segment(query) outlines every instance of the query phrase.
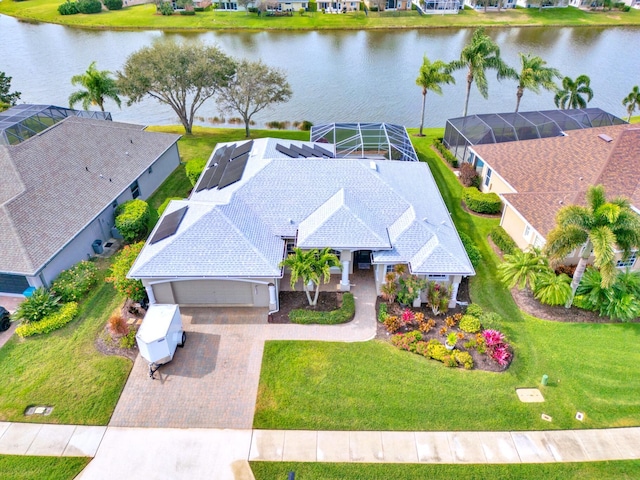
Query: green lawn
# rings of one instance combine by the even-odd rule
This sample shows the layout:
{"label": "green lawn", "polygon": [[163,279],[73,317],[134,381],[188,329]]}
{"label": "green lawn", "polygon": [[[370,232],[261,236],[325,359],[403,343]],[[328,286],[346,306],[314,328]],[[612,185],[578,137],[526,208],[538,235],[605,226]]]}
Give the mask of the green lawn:
{"label": "green lawn", "polygon": [[51,457],[29,456],[18,456],[0,455],[0,466],[1,478],[8,480],[69,480],[75,478],[89,462],[92,459],[84,457]]}
{"label": "green lawn", "polygon": [[449,480],[459,478],[467,480],[482,480],[486,479],[499,480],[527,479],[548,480],[628,480],[640,478],[640,461],[612,461],[608,462],[537,464],[496,465],[429,465],[407,464],[351,464],[317,463],[261,462],[249,462],[257,480],[286,479],[289,472],[294,471],[296,480],[370,480],[391,479],[414,480]]}
{"label": "green lawn", "polygon": [[[0,351],[0,370],[2,377],[0,384],[0,420],[44,423],[104,425],[108,423],[132,365],[130,361],[122,357],[104,356],[94,348],[95,339],[104,326],[110,314],[123,300],[113,289],[111,285],[103,282],[105,270],[101,269],[98,284],[81,305],[79,318],[57,331],[44,335],[33,336],[23,340],[15,335]],[[35,416],[27,417],[23,415],[26,408],[35,405],[54,406],[51,416]]]}
{"label": "green lawn", "polygon": [[118,11],[104,11],[98,14],[86,15],[82,14],[63,16],[56,11],[60,0],[31,0],[27,2],[5,1],[0,3],[0,12],[23,19],[100,29],[143,29],[188,30],[237,29],[258,30],[274,29],[283,30],[362,29],[419,28],[491,26],[601,26],[640,25],[640,11],[621,12],[616,10],[609,12],[593,12],[570,8],[546,9],[540,13],[537,9],[511,9],[500,12],[478,12],[467,9],[456,15],[418,15],[416,11],[373,13],[356,12],[338,15],[323,14],[319,12],[302,15],[296,14],[291,17],[269,17],[241,12],[219,11],[199,12],[194,16],[175,15],[171,16],[157,15],[155,4],[148,4],[125,8]]}
{"label": "green lawn", "polygon": [[[450,370],[438,363],[376,341],[353,344],[307,342],[266,342],[259,394],[254,424],[255,428],[294,429],[471,430],[505,430],[591,428],[640,425],[640,383],[627,381],[640,375],[640,351],[630,348],[622,351],[610,345],[633,345],[640,333],[640,324],[568,324],[543,321],[526,316],[518,310],[508,292],[494,277],[498,259],[486,242],[487,233],[498,220],[470,216],[460,208],[460,184],[429,147],[431,139],[411,137],[421,158],[428,161],[457,227],[471,236],[482,251],[483,259],[471,284],[472,299],[486,308],[500,313],[505,319],[502,328],[515,349],[515,359],[507,372],[499,374],[476,371]],[[547,402],[540,404],[522,404],[517,399],[514,388],[537,386],[543,374],[550,375],[549,385],[542,390]],[[587,413],[585,421],[579,422],[574,419],[577,410]],[[542,412],[554,417],[552,424],[539,419]],[[429,130],[428,135],[439,135],[443,130]]]}

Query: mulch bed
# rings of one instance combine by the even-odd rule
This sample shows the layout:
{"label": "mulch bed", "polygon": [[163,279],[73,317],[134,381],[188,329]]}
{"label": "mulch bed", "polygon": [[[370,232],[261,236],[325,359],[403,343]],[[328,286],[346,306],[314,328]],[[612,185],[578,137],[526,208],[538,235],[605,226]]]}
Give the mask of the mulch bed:
{"label": "mulch bed", "polygon": [[[332,311],[338,309],[342,304],[342,292],[320,292],[319,295],[317,305],[313,307],[310,306],[305,292],[301,291],[282,291],[279,295],[279,311],[274,313],[269,316],[268,323],[279,324],[286,324],[290,323],[289,314],[292,310],[298,309],[302,309],[314,311]],[[313,299],[313,291],[311,294]]]}
{"label": "mulch bed", "polygon": [[[122,335],[113,334],[110,329],[108,323],[106,323],[104,329],[98,336],[95,342],[95,346],[97,350],[105,355],[115,355],[124,357],[129,359],[134,362],[138,354],[138,349],[136,344],[133,348],[120,348],[119,343]],[[138,320],[142,319],[146,313],[146,310],[140,307],[138,303],[134,303],[131,299],[127,299],[119,312],[122,317],[128,319],[133,318],[137,321],[129,326],[129,328],[139,329],[136,324]]]}

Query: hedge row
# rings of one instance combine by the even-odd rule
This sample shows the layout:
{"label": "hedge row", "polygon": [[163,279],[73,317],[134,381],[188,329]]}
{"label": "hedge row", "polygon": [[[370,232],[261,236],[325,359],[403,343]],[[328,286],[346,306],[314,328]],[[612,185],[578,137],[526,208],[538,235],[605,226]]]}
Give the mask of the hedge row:
{"label": "hedge row", "polygon": [[433,140],[433,145],[440,153],[447,162],[454,168],[458,168],[458,160],[447,148],[442,142],[441,140],[437,138]]}
{"label": "hedge row", "polygon": [[471,262],[474,267],[478,265],[482,258],[480,251],[476,246],[471,238],[465,232],[459,231],[459,235],[464,247]]}
{"label": "hedge row", "polygon": [[71,302],[62,306],[59,311],[46,317],[39,321],[20,325],[16,330],[16,334],[23,338],[26,337],[38,334],[48,333],[54,330],[61,328],[74,319],[78,312],[78,304],[75,302]]}
{"label": "hedge row", "polygon": [[499,197],[496,193],[486,193],[480,192],[476,187],[467,187],[463,189],[463,199],[467,207],[472,211],[485,214],[493,214],[501,212],[502,203]]}
{"label": "hedge row", "polygon": [[510,235],[501,226],[497,226],[490,231],[490,236],[496,246],[505,254],[512,254],[518,247],[516,243]]}
{"label": "hedge row", "polygon": [[292,323],[303,324],[324,324],[329,325],[345,323],[353,319],[355,312],[355,303],[353,294],[345,292],[342,298],[342,305],[339,309],[328,312],[313,311],[302,309],[295,309],[290,312],[289,318]]}

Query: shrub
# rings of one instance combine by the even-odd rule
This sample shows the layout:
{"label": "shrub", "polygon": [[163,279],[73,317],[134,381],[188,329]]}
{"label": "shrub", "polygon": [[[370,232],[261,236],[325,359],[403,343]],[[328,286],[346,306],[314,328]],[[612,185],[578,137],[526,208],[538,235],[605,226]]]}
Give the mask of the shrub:
{"label": "shrub", "polygon": [[49,291],[41,287],[35,290],[32,295],[22,302],[17,308],[14,314],[14,317],[21,320],[26,323],[38,322],[57,311],[60,307],[59,302],[59,298],[55,296]]}
{"label": "shrub", "polygon": [[60,273],[51,286],[50,292],[55,296],[59,297],[63,303],[80,300],[95,284],[97,279],[97,266],[92,262],[83,260],[71,268]]}
{"label": "shrub", "polygon": [[427,333],[435,327],[436,323],[434,319],[428,319],[430,320],[420,322],[419,325],[419,330],[423,333]]}
{"label": "shrub", "polygon": [[135,244],[125,246],[115,259],[111,267],[110,276],[105,280],[114,284],[114,288],[121,294],[135,301],[141,301],[147,296],[141,280],[130,279],[126,277],[127,274],[144,245],[143,241]]}
{"label": "shrub", "polygon": [[512,357],[512,354],[510,353],[508,344],[504,343],[497,346],[491,350],[489,352],[490,357],[498,363],[499,365],[504,366],[508,364]]}
{"label": "shrub", "polygon": [[433,339],[428,342],[427,347],[427,353],[429,357],[439,361],[444,361],[444,357],[448,356],[449,352],[443,344],[434,339]]}
{"label": "shrub", "polygon": [[429,357],[428,352],[428,343],[424,341],[417,341],[415,345],[415,353],[416,353],[423,356],[428,358]]}
{"label": "shrub", "polygon": [[290,122],[282,121],[270,121],[266,123],[267,128],[274,129],[282,130],[287,128],[289,123]]}
{"label": "shrub", "polygon": [[420,291],[427,286],[427,281],[414,275],[404,275],[402,274],[398,280],[399,286],[397,297],[398,302],[405,305],[411,305],[416,298],[420,295]]}
{"label": "shrub", "polygon": [[447,326],[447,327],[451,328],[457,325],[461,319],[463,314],[457,313],[456,314],[446,317],[444,321]]}
{"label": "shrub", "polygon": [[477,304],[473,304],[473,303],[468,305],[465,311],[466,315],[471,315],[479,318],[483,313],[482,307],[481,307]]}
{"label": "shrub", "polygon": [[124,336],[120,338],[119,344],[120,348],[124,348],[129,349],[136,347],[136,330],[132,327]]}
{"label": "shrub", "polygon": [[469,258],[469,259],[474,267],[478,265],[482,259],[482,256],[479,249],[476,246],[471,238],[465,233],[460,231],[459,234],[461,240]]}
{"label": "shrub", "polygon": [[446,162],[454,168],[458,168],[458,160],[447,148],[442,142],[441,139],[433,139],[433,145],[439,152],[442,156]]}
{"label": "shrub", "polygon": [[129,330],[126,320],[122,315],[116,313],[110,316],[108,323],[110,331],[113,335],[125,335]]}
{"label": "shrub", "polygon": [[457,367],[458,365],[454,355],[453,354],[449,354],[444,356],[442,360],[445,366],[450,368]]}
{"label": "shrub", "polygon": [[174,9],[172,3],[168,1],[161,1],[157,6],[157,11],[161,13],[163,15],[168,16],[173,15],[174,11]]}
{"label": "shrub", "polygon": [[51,314],[45,317],[41,320],[37,322],[20,325],[16,330],[16,334],[23,338],[26,337],[38,334],[44,334],[58,329],[64,326],[75,318],[78,312],[78,304],[73,301],[62,306],[59,311]]}
{"label": "shrub", "polygon": [[501,250],[503,254],[512,254],[518,247],[516,243],[510,235],[500,226],[496,226],[490,231],[490,236],[496,246]]}
{"label": "shrub", "polygon": [[468,315],[464,315],[460,321],[459,326],[460,330],[469,333],[475,333],[481,330],[481,324],[480,320],[476,317],[466,314]]}
{"label": "shrub", "polygon": [[145,201],[138,199],[134,199],[118,205],[115,211],[115,226],[118,230],[126,242],[129,243],[142,239],[146,234],[148,229],[148,224],[150,213],[149,205]]}
{"label": "shrub", "polygon": [[79,13],[87,14],[91,14],[100,13],[102,10],[102,3],[98,0],[78,0],[77,6]]}
{"label": "shrub", "polygon": [[196,158],[187,162],[185,167],[185,171],[186,175],[190,182],[192,186],[195,186],[207,163],[207,159],[200,158]]}
{"label": "shrub", "polygon": [[494,312],[486,312],[480,316],[480,322],[482,326],[486,329],[497,329],[501,327],[504,320],[498,313]]}
{"label": "shrub", "polygon": [[66,2],[59,5],[57,10],[60,15],[71,15],[78,14],[79,12],[76,2],[72,2],[68,0]]}
{"label": "shrub", "polygon": [[504,334],[497,330],[492,329],[488,329],[481,332],[487,346],[489,347],[498,345],[504,342]]}
{"label": "shrub", "polygon": [[446,286],[442,285],[436,282],[428,282],[427,287],[427,302],[434,315],[437,315],[441,313],[445,313],[448,309],[448,305],[452,294],[452,285]]}
{"label": "shrub", "polygon": [[390,315],[388,316],[387,316],[383,323],[388,332],[393,333],[397,332],[402,326],[402,321],[396,316]]}
{"label": "shrub", "polygon": [[298,128],[303,131],[309,131],[313,125],[313,123],[312,122],[307,120],[303,120],[300,124]]}
{"label": "shrub", "polygon": [[111,11],[115,10],[119,10],[122,9],[123,5],[123,1],[121,0],[104,0],[104,4],[107,9]]}
{"label": "shrub", "polygon": [[464,369],[469,370],[473,368],[474,364],[472,356],[467,352],[456,350],[454,350],[453,357],[458,363],[463,365]]}
{"label": "shrub", "polygon": [[464,187],[474,187],[479,188],[480,184],[480,178],[476,170],[472,164],[466,162],[461,165],[459,170],[460,174],[459,179],[461,183]]}
{"label": "shrub", "polygon": [[381,295],[384,300],[389,303],[393,303],[396,299],[398,287],[397,283],[395,281],[395,274],[390,274],[394,276],[394,280],[390,281],[387,279],[386,283],[381,286]]}
{"label": "shrub", "polygon": [[549,271],[539,276],[535,282],[534,297],[539,300],[542,304],[553,305],[564,305],[572,295],[571,278],[565,274],[556,275],[553,271]]}
{"label": "shrub", "polygon": [[382,323],[386,319],[388,315],[387,310],[387,304],[382,302],[379,306],[378,315],[378,321]]}
{"label": "shrub", "polygon": [[348,292],[344,292],[342,299],[342,306],[338,309],[328,312],[314,311],[302,309],[291,310],[289,318],[292,323],[305,324],[322,324],[331,325],[345,323],[353,319],[355,312],[355,302],[352,294]]}
{"label": "shrub", "polygon": [[401,318],[404,325],[412,325],[415,321],[415,313],[411,310],[408,308],[406,308],[402,311]]}
{"label": "shrub", "polygon": [[[180,15],[191,16],[197,15],[196,14],[195,10],[182,10],[178,13],[180,13]],[[122,347],[125,348],[133,348],[131,347]]]}
{"label": "shrub", "polygon": [[481,192],[475,187],[467,187],[463,189],[463,199],[465,204],[472,212],[487,214],[495,214],[501,211],[502,204],[500,199],[496,193],[485,193]]}
{"label": "shrub", "polygon": [[393,335],[391,339],[391,343],[395,346],[401,349],[412,352],[416,352],[417,342],[422,340],[422,336],[420,332],[416,331],[412,331],[404,334],[399,334]]}

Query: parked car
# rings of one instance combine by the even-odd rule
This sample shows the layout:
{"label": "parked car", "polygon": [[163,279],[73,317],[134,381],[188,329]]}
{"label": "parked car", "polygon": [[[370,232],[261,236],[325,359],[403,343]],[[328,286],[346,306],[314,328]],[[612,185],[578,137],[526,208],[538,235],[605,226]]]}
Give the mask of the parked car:
{"label": "parked car", "polygon": [[4,307],[0,306],[0,332],[2,332],[8,330],[10,326],[11,321],[10,320],[10,314]]}

